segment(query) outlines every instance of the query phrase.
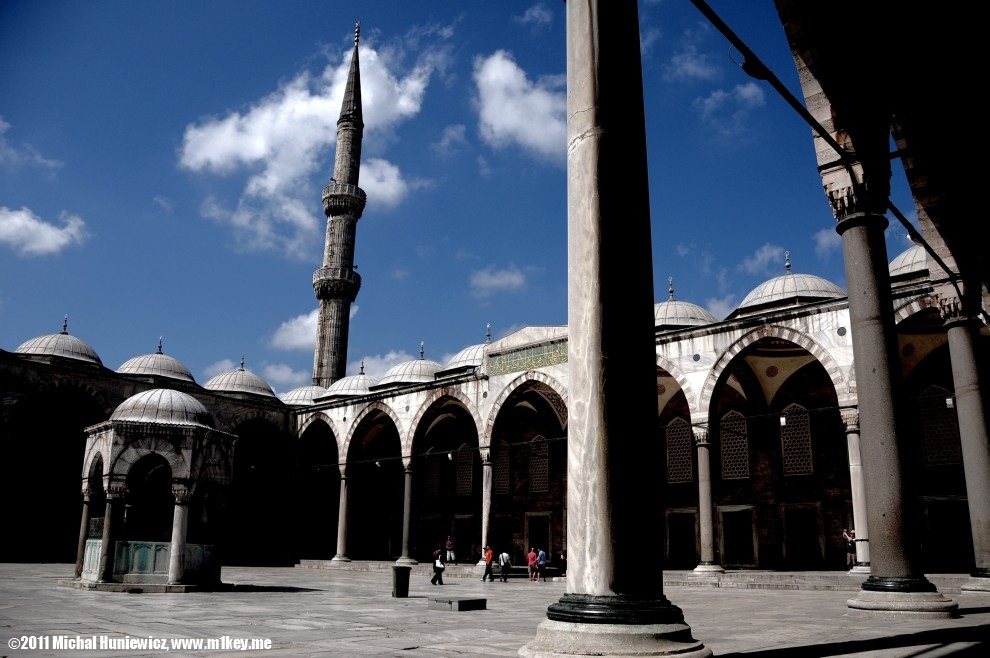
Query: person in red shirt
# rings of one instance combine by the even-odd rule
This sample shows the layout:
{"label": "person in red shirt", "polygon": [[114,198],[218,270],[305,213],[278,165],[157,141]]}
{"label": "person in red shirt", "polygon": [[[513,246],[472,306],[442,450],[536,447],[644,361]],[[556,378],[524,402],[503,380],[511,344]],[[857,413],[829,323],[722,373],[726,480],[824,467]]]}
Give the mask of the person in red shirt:
{"label": "person in red shirt", "polygon": [[493,552],[489,545],[484,547],[483,557],[485,564],[485,568],[483,576],[481,580],[484,582],[487,578],[490,582],[494,582],[493,565]]}
{"label": "person in red shirt", "polygon": [[537,581],[538,577],[537,562],[537,555],[535,548],[531,548],[529,553],[527,554],[527,558],[529,573],[529,581]]}

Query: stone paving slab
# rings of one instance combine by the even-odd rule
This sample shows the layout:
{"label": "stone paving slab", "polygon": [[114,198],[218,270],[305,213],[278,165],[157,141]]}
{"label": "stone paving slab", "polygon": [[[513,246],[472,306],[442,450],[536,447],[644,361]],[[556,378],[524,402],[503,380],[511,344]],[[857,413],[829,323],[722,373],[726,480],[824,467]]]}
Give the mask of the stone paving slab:
{"label": "stone paving slab", "polygon": [[[261,568],[223,568],[222,579],[235,587],[228,591],[213,592],[128,594],[57,587],[57,581],[72,573],[72,564],[0,564],[0,648],[0,656],[162,657],[164,650],[13,650],[8,642],[33,637],[68,636],[72,638],[155,639],[271,640],[271,648],[242,651],[231,648],[169,650],[166,655],[223,658],[234,656],[382,656],[386,657],[513,656],[533,637],[549,606],[564,595],[567,581],[483,583],[473,578],[447,578],[442,597],[486,599],[487,609],[451,613],[428,609],[430,599],[441,596],[426,574],[412,574],[408,598],[392,598],[391,573],[326,569]],[[766,658],[819,658],[849,656],[876,658],[987,658],[990,654],[990,593],[972,592],[946,594],[959,603],[959,616],[952,619],[882,619],[850,613],[846,603],[849,591],[686,587],[667,586],[664,591],[673,604],[681,608],[693,634],[718,656],[760,656]]]}

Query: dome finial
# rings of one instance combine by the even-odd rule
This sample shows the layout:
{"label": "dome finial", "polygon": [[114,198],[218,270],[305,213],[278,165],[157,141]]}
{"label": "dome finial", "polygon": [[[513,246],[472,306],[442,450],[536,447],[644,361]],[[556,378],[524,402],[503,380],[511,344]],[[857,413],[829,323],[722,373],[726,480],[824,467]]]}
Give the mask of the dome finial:
{"label": "dome finial", "polygon": [[161,336],[160,335],[158,343],[157,354],[163,354],[162,343],[163,345],[163,337]]}
{"label": "dome finial", "polygon": [[360,363],[360,370],[359,374],[364,375],[364,363],[363,359]]}
{"label": "dome finial", "polygon": [[486,344],[490,344],[491,340],[490,322],[486,324]]}
{"label": "dome finial", "polygon": [[354,40],[355,46],[357,46],[359,42],[360,34],[360,21],[355,22],[355,29]]}
{"label": "dome finial", "polygon": [[420,351],[420,360],[424,360],[425,348],[425,342],[421,340]]}
{"label": "dome finial", "polygon": [[669,289],[669,299],[670,301],[674,301],[674,296],[673,277],[671,276],[672,277],[668,277]]}
{"label": "dome finial", "polygon": [[60,333],[68,335],[67,334],[67,317],[68,319],[67,313],[64,317],[62,332]]}
{"label": "dome finial", "polygon": [[785,265],[786,273],[790,274],[791,272],[791,264],[789,258],[789,251],[785,251]]}
{"label": "dome finial", "polygon": [[245,370],[245,358],[243,354],[240,361],[240,370]]}

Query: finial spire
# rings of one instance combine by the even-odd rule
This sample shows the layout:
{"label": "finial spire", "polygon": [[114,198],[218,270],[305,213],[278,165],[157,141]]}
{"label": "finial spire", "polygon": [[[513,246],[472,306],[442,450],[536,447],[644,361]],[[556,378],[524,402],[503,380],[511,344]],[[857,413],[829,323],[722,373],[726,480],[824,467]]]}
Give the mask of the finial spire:
{"label": "finial spire", "polygon": [[358,45],[360,37],[360,21],[356,21],[355,25],[354,42],[356,47]]}
{"label": "finial spire", "polygon": [[359,374],[364,375],[364,362],[365,361],[361,360],[360,365],[360,370]]}
{"label": "finial spire", "polygon": [[245,370],[245,358],[243,354],[240,361],[240,370]]}
{"label": "finial spire", "polygon": [[490,323],[486,323],[486,344],[489,344],[491,341]]}
{"label": "finial spire", "polygon": [[789,251],[785,251],[785,265],[786,273],[791,273],[791,264],[789,258]]}
{"label": "finial spire", "polygon": [[672,277],[668,277],[669,289],[669,299],[670,301],[674,301],[674,296],[673,277],[671,276]]}
{"label": "finial spire", "polygon": [[162,350],[163,342],[163,337],[161,336],[159,337],[157,353],[159,354],[163,354],[163,348]]}
{"label": "finial spire", "polygon": [[420,360],[422,360],[426,357],[424,357],[425,351],[425,342],[421,340],[420,351]]}
{"label": "finial spire", "polygon": [[67,334],[67,313],[64,317],[63,325],[61,334]]}

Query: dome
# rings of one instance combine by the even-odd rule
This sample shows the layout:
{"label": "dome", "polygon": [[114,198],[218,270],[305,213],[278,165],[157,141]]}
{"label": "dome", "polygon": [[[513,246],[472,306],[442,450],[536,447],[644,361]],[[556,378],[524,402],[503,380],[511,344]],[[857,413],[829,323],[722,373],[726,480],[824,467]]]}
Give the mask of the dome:
{"label": "dome", "polygon": [[260,377],[244,368],[244,362],[242,358],[240,368],[236,370],[225,372],[215,376],[203,386],[207,389],[221,392],[238,393],[245,393],[276,398],[275,394],[269,385]]}
{"label": "dome", "polygon": [[347,376],[340,379],[329,386],[321,399],[325,399],[339,397],[351,397],[365,395],[369,393],[369,388],[378,384],[379,380],[371,376],[364,373],[364,367],[362,362],[360,373],[356,375]]}
{"label": "dome", "polygon": [[424,347],[421,342],[420,358],[398,364],[389,369],[377,384],[381,386],[392,384],[430,382],[435,381],[435,374],[442,369],[440,364],[424,358]]}
{"label": "dome", "polygon": [[655,316],[655,326],[659,328],[672,329],[688,327],[702,326],[717,323],[718,319],[708,311],[693,303],[674,300],[673,278],[669,278],[669,300],[655,304],[654,308]]}
{"label": "dome", "polygon": [[151,389],[137,394],[127,399],[117,407],[110,417],[110,421],[120,421],[150,423],[172,425],[195,425],[213,427],[213,418],[203,404],[190,395],[170,389]]}
{"label": "dome", "polygon": [[914,245],[895,257],[889,266],[889,275],[892,277],[903,277],[907,275],[920,273],[928,270],[928,254],[921,245]]}
{"label": "dome", "polygon": [[756,288],[745,297],[734,314],[738,314],[745,309],[757,308],[762,311],[769,307],[777,307],[829,299],[843,298],[847,295],[840,287],[820,277],[806,274],[793,274],[790,269],[789,258],[786,263],[786,273],[765,282]]}
{"label": "dome", "polygon": [[101,365],[102,361],[93,348],[83,341],[67,333],[67,317],[63,324],[63,329],[61,333],[40,336],[22,343],[15,351],[16,353],[34,355],[55,356],[68,359],[73,359]]}
{"label": "dome", "polygon": [[180,362],[174,358],[163,354],[160,339],[157,353],[134,357],[119,367],[116,372],[120,374],[163,377],[195,383],[192,373]]}
{"label": "dome", "polygon": [[281,396],[281,400],[286,404],[300,406],[313,404],[314,399],[327,394],[327,389],[317,385],[308,385],[293,389]]}
{"label": "dome", "polygon": [[460,368],[475,367],[480,366],[484,361],[486,344],[479,344],[464,348],[452,357],[444,369],[451,370]]}

